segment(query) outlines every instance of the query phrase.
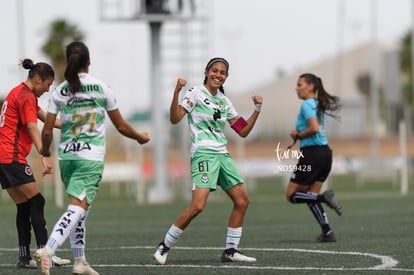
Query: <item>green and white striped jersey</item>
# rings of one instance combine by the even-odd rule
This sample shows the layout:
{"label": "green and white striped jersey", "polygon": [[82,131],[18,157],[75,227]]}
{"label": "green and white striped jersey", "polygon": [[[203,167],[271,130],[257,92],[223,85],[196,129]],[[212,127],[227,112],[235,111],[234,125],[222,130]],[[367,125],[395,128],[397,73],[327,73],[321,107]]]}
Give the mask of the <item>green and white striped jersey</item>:
{"label": "green and white striped jersey", "polygon": [[227,153],[227,140],[224,134],[224,129],[226,122],[238,116],[238,115],[229,98],[219,91],[214,97],[203,85],[198,85],[188,90],[182,99],[180,105],[187,111],[189,128],[190,128],[192,145],[191,150],[191,155],[192,157],[197,150],[204,149],[213,150],[219,153]]}
{"label": "green and white striped jersey", "polygon": [[81,91],[74,94],[68,91],[68,82],[65,81],[55,88],[49,100],[48,111],[50,113],[56,114],[60,113],[61,129],[61,137],[59,145],[59,160],[88,160],[103,161],[105,156],[105,112],[118,109],[117,101],[112,91],[105,83],[86,73],[79,73],[79,77],[81,82]]}

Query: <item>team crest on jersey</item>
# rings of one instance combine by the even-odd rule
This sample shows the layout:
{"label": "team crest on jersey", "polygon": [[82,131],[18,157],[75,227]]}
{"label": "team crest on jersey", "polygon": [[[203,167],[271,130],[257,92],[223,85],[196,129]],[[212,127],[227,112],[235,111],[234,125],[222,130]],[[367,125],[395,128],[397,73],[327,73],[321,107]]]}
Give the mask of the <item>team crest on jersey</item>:
{"label": "team crest on jersey", "polygon": [[201,181],[203,184],[207,184],[209,180],[207,173],[203,173],[201,177]]}
{"label": "team crest on jersey", "polygon": [[32,176],[33,175],[32,168],[31,170],[30,166],[26,166],[25,169],[25,174],[29,176]]}
{"label": "team crest on jersey", "polygon": [[225,109],[225,104],[223,100],[221,100],[218,102],[218,106],[220,110],[220,111],[224,111]]}
{"label": "team crest on jersey", "polygon": [[191,108],[192,108],[194,104],[189,97],[185,97],[184,99],[187,105]]}

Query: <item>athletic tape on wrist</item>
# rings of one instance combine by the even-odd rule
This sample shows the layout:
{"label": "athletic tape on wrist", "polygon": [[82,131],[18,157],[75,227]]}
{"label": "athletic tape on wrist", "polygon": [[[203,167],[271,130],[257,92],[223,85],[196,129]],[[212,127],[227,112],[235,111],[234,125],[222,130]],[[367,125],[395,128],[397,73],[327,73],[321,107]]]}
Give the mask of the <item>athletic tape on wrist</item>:
{"label": "athletic tape on wrist", "polygon": [[261,110],[262,104],[260,103],[256,103],[255,106],[255,110],[258,112],[262,111]]}

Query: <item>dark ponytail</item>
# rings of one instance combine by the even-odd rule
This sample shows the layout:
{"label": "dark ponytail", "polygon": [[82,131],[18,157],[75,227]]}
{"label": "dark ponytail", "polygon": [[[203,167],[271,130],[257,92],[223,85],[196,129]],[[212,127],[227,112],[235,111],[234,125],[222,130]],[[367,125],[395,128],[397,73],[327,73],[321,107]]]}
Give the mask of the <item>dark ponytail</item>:
{"label": "dark ponytail", "polygon": [[28,77],[30,79],[37,75],[39,75],[43,81],[50,78],[54,79],[55,74],[53,68],[48,64],[43,62],[39,62],[35,64],[34,63],[31,59],[25,58],[27,59],[22,60],[20,64],[21,64],[24,69],[29,70]]}
{"label": "dark ponytail", "polygon": [[81,83],[78,74],[81,70],[87,68],[89,61],[89,51],[87,47],[83,42],[75,41],[66,46],[66,56],[67,64],[66,69],[64,75],[69,84],[69,90],[74,93],[81,91]]}
{"label": "dark ponytail", "polygon": [[[208,62],[206,66],[205,71],[206,72],[210,69],[213,64],[217,62],[222,62],[226,67],[226,75],[228,76],[229,69],[229,65],[228,61],[223,58],[219,57],[214,57],[216,58],[213,58]],[[219,89],[224,95],[224,88],[222,84],[219,88]],[[205,76],[203,83],[204,84],[208,83],[207,82],[207,76]]]}
{"label": "dark ponytail", "polygon": [[317,114],[318,118],[323,119],[323,115],[326,114],[336,119],[339,119],[338,113],[341,107],[339,97],[331,95],[326,91],[323,85],[321,78],[313,74],[309,73],[306,73],[299,76],[302,78],[309,84],[314,84],[314,91],[317,96],[318,101],[318,105]]}

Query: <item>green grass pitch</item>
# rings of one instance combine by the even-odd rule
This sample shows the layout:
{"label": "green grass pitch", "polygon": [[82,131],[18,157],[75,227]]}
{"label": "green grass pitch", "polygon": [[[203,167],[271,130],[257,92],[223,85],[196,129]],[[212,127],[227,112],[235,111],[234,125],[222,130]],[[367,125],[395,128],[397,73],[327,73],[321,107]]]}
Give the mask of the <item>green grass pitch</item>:
{"label": "green grass pitch", "polygon": [[[414,192],[402,197],[398,192],[398,188],[385,183],[386,189],[377,190],[382,185],[374,184],[358,188],[352,182],[336,180],[333,184],[338,199],[344,207],[344,213],[340,218],[329,208],[325,207],[332,227],[338,239],[337,243],[316,243],[315,238],[320,233],[320,229],[306,205],[294,205],[285,201],[283,186],[272,178],[257,182],[251,192],[251,201],[244,225],[240,250],[259,259],[255,264],[220,263],[220,256],[224,246],[227,222],[232,205],[221,190],[212,195],[203,213],[193,221],[184,233],[177,246],[171,249],[166,266],[156,266],[152,258],[155,248],[180,211],[187,207],[187,202],[179,202],[155,205],[136,205],[133,198],[125,192],[116,197],[110,196],[108,187],[103,185],[93,206],[87,222],[87,259],[100,274],[274,274],[414,274]],[[16,270],[14,265],[17,259],[17,237],[15,227],[15,206],[4,192],[0,204],[0,274],[37,274],[35,270]],[[46,205],[46,214],[49,231],[64,210],[54,207],[53,199],[49,198]],[[58,251],[59,256],[72,259],[68,239]],[[71,274],[71,266],[52,269],[52,274]]]}

